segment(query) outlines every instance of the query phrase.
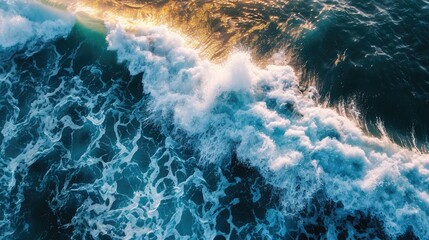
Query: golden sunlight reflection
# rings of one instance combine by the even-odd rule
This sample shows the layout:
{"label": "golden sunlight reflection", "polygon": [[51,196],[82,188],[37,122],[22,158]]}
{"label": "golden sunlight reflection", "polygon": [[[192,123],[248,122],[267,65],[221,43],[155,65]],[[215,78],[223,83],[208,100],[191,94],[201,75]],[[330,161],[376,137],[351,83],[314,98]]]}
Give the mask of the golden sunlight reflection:
{"label": "golden sunlight reflection", "polygon": [[[65,8],[77,14],[79,20],[85,23],[91,23],[90,18],[97,18],[105,20],[128,22],[132,24],[148,24],[165,25],[182,35],[190,46],[199,50],[202,56],[216,61],[224,59],[229,52],[233,49],[248,51],[262,64],[270,59],[276,53],[281,51],[292,54],[290,49],[283,51],[288,48],[288,39],[295,39],[305,31],[311,31],[312,27],[311,19],[306,19],[286,11],[289,1],[257,0],[222,0],[211,0],[207,1],[193,0],[174,1],[170,0],[142,1],[95,0],[91,1],[85,0],[81,1],[75,0],[44,0],[45,3]],[[292,58],[289,55],[286,59]]]}

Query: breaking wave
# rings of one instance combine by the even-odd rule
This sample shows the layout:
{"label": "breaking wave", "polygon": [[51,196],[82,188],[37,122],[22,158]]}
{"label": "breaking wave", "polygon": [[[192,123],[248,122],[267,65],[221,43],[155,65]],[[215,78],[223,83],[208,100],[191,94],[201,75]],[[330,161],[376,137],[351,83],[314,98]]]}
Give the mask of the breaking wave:
{"label": "breaking wave", "polygon": [[33,1],[17,0],[8,0],[0,5],[0,47],[5,48],[9,48],[18,45],[23,45],[29,42],[33,43],[40,42],[45,42],[60,37],[65,37],[70,31],[74,23],[74,18],[68,13],[58,10],[52,8]]}
{"label": "breaking wave", "polygon": [[346,211],[351,213],[361,211],[369,213],[381,219],[388,234],[395,236],[405,232],[410,226],[420,238],[428,235],[429,198],[427,180],[429,176],[429,156],[401,148],[385,138],[379,139],[367,136],[351,121],[338,115],[335,111],[318,107],[314,100],[318,96],[314,89],[300,90],[293,69],[287,66],[269,66],[262,68],[255,65],[247,54],[242,52],[232,53],[225,63],[217,64],[199,59],[196,52],[185,47],[180,36],[163,27],[143,27],[135,29],[136,33],[129,33],[118,25],[111,26],[107,37],[109,49],[117,51],[119,62],[126,62],[132,75],[143,73],[144,91],[150,95],[150,108],[152,120],[161,126],[164,134],[198,151],[200,162],[222,164],[230,159],[233,153],[248,166],[257,169],[267,182],[281,191],[281,200],[287,214],[295,214],[305,207],[318,191],[324,191],[330,199],[343,204]]}
{"label": "breaking wave", "polygon": [[[200,58],[197,51],[188,47],[182,37],[167,27],[125,23],[111,18],[105,20],[107,36],[75,22],[72,16],[31,1],[8,1],[0,4],[0,95],[1,125],[0,178],[0,228],[3,238],[56,237],[121,239],[140,238],[239,238],[268,236],[299,239],[300,234],[338,238],[342,236],[373,238],[378,235],[377,224],[391,237],[396,237],[410,230],[422,240],[429,235],[429,155],[399,147],[386,137],[378,138],[366,135],[355,122],[317,104],[318,94],[315,88],[301,88],[294,70],[289,66],[278,65],[258,66],[246,52],[235,51],[221,64]],[[365,226],[376,230],[354,230]]]}

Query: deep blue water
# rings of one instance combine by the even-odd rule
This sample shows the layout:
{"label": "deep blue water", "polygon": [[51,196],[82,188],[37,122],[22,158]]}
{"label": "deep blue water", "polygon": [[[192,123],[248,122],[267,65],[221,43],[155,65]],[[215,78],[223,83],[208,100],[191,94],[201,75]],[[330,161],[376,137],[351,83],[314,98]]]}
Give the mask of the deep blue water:
{"label": "deep blue water", "polygon": [[[237,43],[263,59],[277,50],[291,58],[288,63],[268,62],[268,66],[258,66],[247,52],[231,52],[221,64],[201,58],[174,30],[161,26],[129,26],[113,19],[94,20],[94,26],[78,20],[71,14],[52,9],[31,1],[0,1],[0,238],[9,239],[429,239],[429,156],[426,152],[429,121],[429,3],[425,1],[292,1],[279,6],[262,1],[219,7],[212,21],[211,32],[221,32],[226,30],[214,20],[221,15],[236,19],[248,12],[260,12],[260,18],[272,21],[267,27],[243,36]],[[242,20],[247,24],[258,21],[252,18]],[[150,3],[161,6],[169,1]],[[279,27],[286,21],[287,28]],[[312,27],[302,28],[308,22]]]}

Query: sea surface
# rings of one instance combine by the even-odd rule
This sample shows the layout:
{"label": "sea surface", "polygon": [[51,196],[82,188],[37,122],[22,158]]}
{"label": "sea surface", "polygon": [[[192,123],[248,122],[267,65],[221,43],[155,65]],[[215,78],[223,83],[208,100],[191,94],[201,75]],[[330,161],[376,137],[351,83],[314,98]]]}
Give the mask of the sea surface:
{"label": "sea surface", "polygon": [[0,239],[402,239],[429,239],[429,2],[425,0],[186,0],[106,0],[0,0]]}

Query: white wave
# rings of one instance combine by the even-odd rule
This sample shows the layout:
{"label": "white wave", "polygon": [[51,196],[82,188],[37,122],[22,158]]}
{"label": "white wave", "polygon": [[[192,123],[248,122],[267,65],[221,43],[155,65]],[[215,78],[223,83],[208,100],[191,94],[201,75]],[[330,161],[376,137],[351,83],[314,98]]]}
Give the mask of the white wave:
{"label": "white wave", "polygon": [[182,38],[165,27],[136,27],[130,32],[119,24],[109,26],[110,31],[107,37],[110,50],[117,51],[119,61],[127,63],[131,75],[143,73],[144,91],[151,96],[151,118],[163,128],[164,134],[193,147],[199,154],[201,163],[225,163],[235,151],[239,160],[258,170],[268,183],[281,190],[286,213],[294,214],[305,206],[315,193],[322,190],[334,201],[341,201],[347,212],[361,211],[373,214],[380,218],[388,234],[397,235],[412,227],[418,237],[429,236],[429,156],[397,146],[386,138],[380,139],[367,136],[351,121],[341,116],[332,110],[319,107],[313,99],[318,95],[313,88],[303,93],[299,90],[297,79],[291,67],[270,65],[263,69],[255,65],[247,53],[235,52],[223,64],[216,64],[199,58],[195,50],[186,47]]}
{"label": "white wave", "polygon": [[0,2],[0,47],[5,48],[9,48],[18,45],[22,45],[29,42],[36,42],[41,41],[43,42],[60,37],[65,37],[70,31],[74,23],[74,18],[68,13],[46,6],[34,1],[20,0],[9,0]]}

